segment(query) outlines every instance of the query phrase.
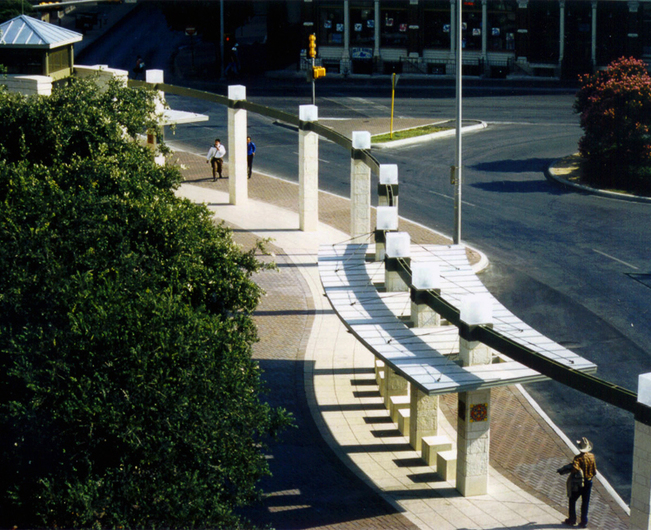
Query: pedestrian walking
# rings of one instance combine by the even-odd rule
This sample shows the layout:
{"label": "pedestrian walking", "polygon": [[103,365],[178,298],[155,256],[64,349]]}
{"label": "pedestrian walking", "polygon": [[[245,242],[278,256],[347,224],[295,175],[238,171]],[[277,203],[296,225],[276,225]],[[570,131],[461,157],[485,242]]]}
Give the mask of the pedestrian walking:
{"label": "pedestrian walking", "polygon": [[567,494],[569,498],[569,517],[562,522],[569,526],[573,526],[577,523],[576,512],[576,502],[581,496],[581,515],[579,525],[580,528],[586,528],[588,524],[588,512],[592,486],[592,481],[597,472],[595,457],[591,452],[593,447],[592,443],[588,439],[584,437],[577,442],[580,453],[574,457],[573,462],[558,469],[557,472],[562,475],[569,473],[567,484]]}
{"label": "pedestrian walking", "polygon": [[218,173],[220,179],[222,178],[223,158],[226,153],[226,149],[221,143],[219,138],[217,138],[207,154],[207,163],[211,163],[212,169],[213,181],[215,181]]}
{"label": "pedestrian walking", "polygon": [[145,63],[141,56],[139,55],[136,60],[136,63],[133,69],[134,75],[134,79],[138,79],[140,75],[141,77],[142,75],[144,80],[144,77]]}
{"label": "pedestrian walking", "polygon": [[256,145],[252,142],[251,137],[247,137],[247,164],[248,178],[250,179],[252,175],[252,170],[253,158],[255,155],[256,149]]}

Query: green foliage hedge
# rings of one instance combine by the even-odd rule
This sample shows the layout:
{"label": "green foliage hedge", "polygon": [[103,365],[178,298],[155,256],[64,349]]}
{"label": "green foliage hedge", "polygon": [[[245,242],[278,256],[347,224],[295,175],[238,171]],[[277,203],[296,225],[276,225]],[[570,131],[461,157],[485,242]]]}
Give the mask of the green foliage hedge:
{"label": "green foliage hedge", "polygon": [[579,152],[587,161],[585,177],[595,185],[643,193],[651,193],[651,78],[643,61],[632,58],[622,58],[610,64],[606,70],[580,78],[582,85],[577,95],[574,107],[581,116],[581,125],[585,133],[579,143]]}
{"label": "green foliage hedge", "polygon": [[91,82],[77,80],[55,90],[51,97],[25,97],[0,90],[0,374],[0,527],[238,527],[234,509],[255,500],[260,494],[256,484],[269,471],[263,453],[265,441],[290,422],[287,413],[260,402],[261,374],[250,353],[257,334],[250,315],[262,294],[250,276],[262,266],[252,251],[244,252],[233,242],[229,230],[214,224],[207,209],[174,196],[181,177],[175,167],[155,165],[151,150],[134,141],[135,134],[155,128],[153,91],[129,89],[113,82],[102,92]]}

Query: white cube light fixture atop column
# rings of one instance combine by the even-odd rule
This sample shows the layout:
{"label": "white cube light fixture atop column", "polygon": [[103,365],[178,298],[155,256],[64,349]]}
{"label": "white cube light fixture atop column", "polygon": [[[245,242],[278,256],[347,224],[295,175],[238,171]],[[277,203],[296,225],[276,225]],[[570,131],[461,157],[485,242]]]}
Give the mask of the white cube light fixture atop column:
{"label": "white cube light fixture atop column", "polygon": [[461,299],[460,316],[461,321],[469,325],[493,324],[493,300],[490,294],[486,293],[481,294],[470,294],[466,295]]}
{"label": "white cube light fixture atop column", "polygon": [[638,402],[651,407],[651,373],[647,373],[643,374],[640,374],[638,378]]}
{"label": "white cube light fixture atop column", "polygon": [[420,261],[411,261],[412,282],[412,286],[417,289],[422,290],[440,289],[441,284],[440,267],[438,263],[434,262]]}
{"label": "white cube light fixture atop column", "polygon": [[146,70],[145,74],[146,78],[146,82],[156,84],[164,83],[164,70],[154,69],[152,70]]}
{"label": "white cube light fixture atop column", "polygon": [[242,85],[228,85],[228,100],[246,100],[246,86]]}
{"label": "white cube light fixture atop column", "polygon": [[398,164],[380,164],[379,169],[379,183],[386,185],[398,184]]}
{"label": "white cube light fixture atop column", "polygon": [[366,131],[352,131],[352,147],[355,149],[371,149],[371,136],[370,132]]}
{"label": "white cube light fixture atop column", "polygon": [[318,121],[318,106],[314,105],[299,105],[299,120],[309,122]]}
{"label": "white cube light fixture atop column", "polygon": [[410,257],[410,235],[405,232],[389,232],[386,236],[386,256],[391,258]]}
{"label": "white cube light fixture atop column", "polygon": [[376,211],[377,215],[377,219],[376,226],[377,230],[398,230],[398,208],[391,206],[378,206]]}

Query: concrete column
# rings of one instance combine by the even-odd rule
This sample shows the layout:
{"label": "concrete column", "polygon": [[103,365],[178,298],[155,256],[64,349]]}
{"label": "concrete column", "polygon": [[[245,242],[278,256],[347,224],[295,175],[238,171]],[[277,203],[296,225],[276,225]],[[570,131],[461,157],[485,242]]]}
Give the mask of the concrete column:
{"label": "concrete column", "polygon": [[565,41],[565,1],[561,0],[559,4],[559,64],[559,68],[560,68],[564,59]]}
{"label": "concrete column", "polygon": [[490,435],[490,389],[458,393],[457,454],[456,489],[464,496],[484,495],[488,492],[489,449]]}
{"label": "concrete column", "polygon": [[375,261],[384,261],[386,245],[386,233],[398,230],[399,222],[397,208],[392,206],[378,206],[376,210],[376,217],[375,250]]}
{"label": "concrete column", "polygon": [[638,406],[640,411],[646,412],[645,419],[636,413],[633,455],[633,470],[630,511],[629,529],[634,530],[651,530],[651,373],[639,375],[638,384]]}
{"label": "concrete column", "polygon": [[385,369],[383,382],[384,386],[384,392],[383,394],[385,407],[390,410],[391,400],[391,396],[401,396],[408,395],[409,390],[408,381],[396,373],[392,368],[385,364]]}
{"label": "concrete column", "polygon": [[[228,113],[228,149],[227,154],[229,161],[229,203],[235,205],[240,205],[245,203],[248,199],[247,158],[246,154],[247,120],[247,111],[243,109],[238,109],[232,108],[229,104]],[[246,87],[241,85],[232,85],[228,87],[228,93],[229,103],[246,99]]]}
{"label": "concrete column", "polygon": [[375,62],[379,61],[380,57],[381,28],[380,7],[380,0],[375,0],[374,3],[374,48],[373,57]]}
{"label": "concrete column", "polygon": [[441,322],[440,315],[426,304],[421,302],[420,296],[428,291],[435,291],[440,294],[441,283],[440,270],[439,264],[435,262],[417,261],[411,261],[412,278],[411,293],[411,320],[414,327],[439,327]]}
{"label": "concrete column", "polygon": [[428,436],[434,436],[438,434],[439,395],[431,396],[423,392],[412,383],[410,386],[410,425],[409,440],[410,444],[414,450],[420,451],[422,438]]}
{"label": "concrete column", "polygon": [[369,132],[361,131],[356,131],[352,133],[352,144],[353,150],[351,162],[351,237],[354,242],[360,243],[367,239],[371,231],[371,172],[369,167],[361,160],[356,159],[356,150],[370,149],[371,145],[371,136]]}
{"label": "concrete column", "polygon": [[349,0],[344,0],[343,4],[344,16],[344,45],[342,57],[341,62],[340,72],[346,74],[350,73],[350,18],[349,14],[350,10],[349,5]]}
{"label": "concrete column", "polygon": [[456,0],[450,0],[450,48],[449,46],[450,56],[449,54],[450,59],[455,59],[456,55],[456,45],[457,39],[456,35],[457,31],[456,16],[457,9],[456,8]]}
{"label": "concrete column", "polygon": [[[398,168],[397,164],[380,164],[379,169],[379,185],[392,186],[397,190],[398,181]],[[396,190],[396,195],[391,197],[387,195],[378,195],[378,206],[393,206],[398,207],[398,199],[397,192]],[[392,200],[393,204],[390,204]]]}
{"label": "concrete column", "polygon": [[591,58],[592,72],[596,71],[597,59],[596,54],[597,56],[597,2],[593,1],[591,4]]}
{"label": "concrete column", "polygon": [[[456,488],[464,496],[482,495],[487,493],[489,476],[490,404],[490,389],[458,393],[457,459]],[[492,351],[482,344],[468,339],[462,334],[471,332],[473,326],[484,325],[492,325],[492,298],[487,294],[468,295],[461,299],[460,317],[463,331],[460,338],[460,356],[463,366],[491,363]]]}
{"label": "concrete column", "polygon": [[[158,150],[155,131],[148,131],[147,138],[147,145],[154,151],[156,163],[161,166],[165,164],[166,161],[164,155],[158,153]],[[153,69],[145,71],[145,79],[147,83],[156,84],[160,84],[164,83],[164,70]],[[163,115],[165,108],[165,95],[163,91],[159,91],[156,100],[156,108],[155,112],[158,117]],[[162,135],[164,131],[164,127],[160,127]]]}
{"label": "concrete column", "polygon": [[[301,231],[314,231],[318,230],[319,213],[318,208],[318,177],[319,163],[318,159],[319,137],[317,133],[305,130],[301,127],[299,131],[299,226]],[[318,107],[313,105],[300,105],[299,110],[299,119],[303,122],[314,122],[318,120]]]}
{"label": "concrete column", "polygon": [[408,291],[409,287],[401,277],[396,270],[392,270],[392,263],[397,258],[404,258],[409,259],[410,253],[410,237],[408,233],[404,232],[391,232],[386,234],[385,279],[385,288],[386,292],[393,292]]}

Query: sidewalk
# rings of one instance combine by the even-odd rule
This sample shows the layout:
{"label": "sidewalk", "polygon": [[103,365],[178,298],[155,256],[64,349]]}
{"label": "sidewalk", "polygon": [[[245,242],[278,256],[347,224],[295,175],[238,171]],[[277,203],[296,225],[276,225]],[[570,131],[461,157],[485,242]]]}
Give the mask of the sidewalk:
{"label": "sidewalk", "polygon": [[[194,201],[206,203],[217,217],[233,227],[235,240],[248,248],[256,238],[271,238],[279,272],[265,272],[255,279],[268,291],[255,316],[261,338],[254,352],[266,374],[270,402],[290,409],[296,416],[298,428],[288,433],[269,455],[273,475],[262,484],[267,496],[261,506],[245,512],[256,524],[270,523],[276,528],[421,528],[426,529],[481,528],[563,528],[561,522],[566,516],[565,480],[554,471],[572,458],[574,453],[520,386],[493,390],[490,489],[488,496],[462,498],[450,483],[440,480],[434,467],[426,467],[394,425],[383,405],[375,381],[372,355],[349,334],[324,299],[316,266],[318,244],[343,242],[348,239],[349,200],[320,192],[321,226],[316,234],[298,231],[298,189],[295,184],[257,174],[249,181],[249,203],[236,207],[228,204],[228,179],[214,182],[203,158],[177,151],[185,181],[178,193]],[[596,481],[591,501],[590,528],[628,529],[628,516],[604,484]],[[448,238],[401,218],[401,230],[409,231],[414,242],[449,243]],[[455,440],[456,396],[452,395],[440,399],[445,415],[443,431]],[[470,260],[478,264],[479,255],[471,252]]]}

